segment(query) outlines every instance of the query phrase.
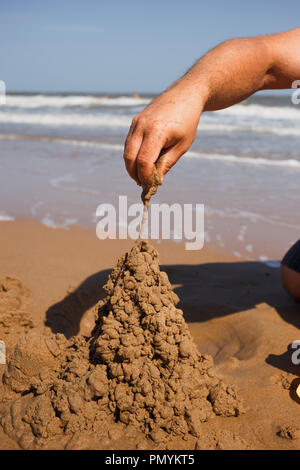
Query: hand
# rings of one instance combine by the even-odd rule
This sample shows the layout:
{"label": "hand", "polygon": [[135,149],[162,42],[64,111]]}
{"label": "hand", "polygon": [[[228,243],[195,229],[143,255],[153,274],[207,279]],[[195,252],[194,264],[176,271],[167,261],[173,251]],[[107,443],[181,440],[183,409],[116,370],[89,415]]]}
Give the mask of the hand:
{"label": "hand", "polygon": [[191,86],[184,86],[178,82],[148,105],[143,111],[133,118],[131,126],[125,143],[124,156],[126,168],[130,176],[140,185],[145,188],[149,179],[152,174],[154,164],[162,152],[164,155],[158,169],[162,183],[164,176],[172,167],[184,153],[188,150],[195,138],[198,124],[202,110],[201,99],[191,89]]}

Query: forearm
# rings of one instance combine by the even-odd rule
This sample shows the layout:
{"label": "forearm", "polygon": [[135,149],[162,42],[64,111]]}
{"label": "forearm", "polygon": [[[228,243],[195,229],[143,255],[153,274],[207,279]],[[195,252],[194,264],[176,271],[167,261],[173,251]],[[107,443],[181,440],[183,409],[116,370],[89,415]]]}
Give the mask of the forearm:
{"label": "forearm", "polygon": [[184,76],[169,89],[170,93],[182,90],[183,95],[188,90],[196,96],[203,111],[211,111],[226,108],[243,100],[259,90],[265,89],[290,88],[293,81],[300,78],[300,29],[279,34],[250,38],[233,39],[225,42],[210,51],[195,64]]}
{"label": "forearm", "polygon": [[225,42],[213,49],[204,56],[179,80],[149,104],[139,115],[135,116],[128,134],[124,151],[124,157],[128,173],[145,188],[153,172],[153,166],[162,152],[164,157],[160,162],[159,173],[165,175],[181,156],[188,150],[196,136],[199,120],[203,111],[211,111],[226,108],[243,100],[257,91],[263,89],[290,88],[294,80],[300,79],[300,27],[298,29],[278,34],[253,38],[233,39]]}

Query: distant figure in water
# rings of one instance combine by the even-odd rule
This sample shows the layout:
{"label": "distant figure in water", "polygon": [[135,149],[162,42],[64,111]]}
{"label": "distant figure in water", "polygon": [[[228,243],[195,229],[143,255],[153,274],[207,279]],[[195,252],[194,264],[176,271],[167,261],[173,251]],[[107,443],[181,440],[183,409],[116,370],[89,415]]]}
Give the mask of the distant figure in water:
{"label": "distant figure in water", "polygon": [[108,99],[108,95],[106,94],[105,94],[100,97],[103,99]]}
{"label": "distant figure in water", "polygon": [[[276,89],[290,89],[295,81],[300,79],[300,28],[277,34],[246,38],[238,38],[227,40],[211,50],[198,61],[188,72],[148,105],[143,111],[133,118],[124,149],[124,157],[127,171],[134,180],[145,189],[152,174],[154,165],[160,154],[164,152],[164,159],[160,169],[162,182],[164,176],[189,148],[195,139],[200,118],[203,112],[224,109],[244,100],[259,90]],[[300,302],[300,239],[284,257],[281,264],[281,276],[282,284],[286,291]],[[133,97],[140,97],[135,92]]]}
{"label": "distant figure in water", "polygon": [[140,95],[136,92],[134,92],[132,96],[135,98],[140,98]]}

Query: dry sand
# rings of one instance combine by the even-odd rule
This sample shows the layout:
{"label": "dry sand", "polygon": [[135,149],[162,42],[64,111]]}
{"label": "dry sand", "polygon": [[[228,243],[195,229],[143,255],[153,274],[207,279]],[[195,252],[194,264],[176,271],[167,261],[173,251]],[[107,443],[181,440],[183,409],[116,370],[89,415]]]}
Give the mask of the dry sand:
{"label": "dry sand", "polygon": [[[145,359],[135,358],[137,369],[148,363],[144,374],[149,374],[152,365],[159,369],[168,396],[172,396],[171,389],[182,383],[182,373],[189,373],[189,366],[200,372],[204,392],[201,397],[188,395],[191,413],[184,413],[185,432],[174,432],[174,422],[169,429],[156,405],[141,401],[153,394],[153,382],[132,384],[132,374],[122,368],[123,378],[119,379],[118,359],[113,367],[103,358],[103,324],[98,322],[91,337],[98,310],[107,310],[107,300],[99,304],[105,294],[101,286],[106,283],[110,271],[120,257],[134,245],[131,241],[98,241],[93,231],[76,228],[68,230],[52,230],[30,220],[1,223],[0,240],[1,265],[0,272],[0,338],[6,342],[8,360],[18,376],[6,372],[7,382],[2,389],[2,400],[6,394],[6,400],[0,405],[5,431],[0,427],[0,449],[49,447],[54,448],[138,448],[299,449],[299,417],[300,409],[294,391],[299,382],[298,366],[292,366],[290,343],[298,338],[300,308],[280,288],[278,271],[257,262],[237,261],[223,253],[205,249],[197,253],[184,251],[184,245],[172,243],[157,244],[162,271],[166,272],[180,302],[178,306],[167,283],[161,293],[174,300],[172,305],[166,301],[165,319],[173,311],[174,320],[169,324],[179,336],[174,345],[170,339],[171,358],[178,353],[177,378],[163,376],[170,365],[170,358],[156,356],[164,336],[156,339],[154,356],[147,338],[135,345]],[[82,391],[78,392],[67,406],[73,417],[68,431],[61,426],[63,408],[52,417],[41,411],[49,406],[49,390],[56,386],[56,397],[62,397],[67,377],[76,373],[66,369],[66,363],[73,363],[73,369],[82,368],[78,375],[77,386],[86,373],[95,375],[87,381],[91,395],[84,398],[89,405],[90,419],[87,411],[82,412]],[[107,422],[100,433],[86,434],[79,439],[76,429],[84,413],[86,426],[96,421],[100,398],[109,397],[110,415],[105,408],[100,420]],[[221,390],[232,390],[235,406],[219,413],[213,390],[217,383],[230,385]],[[133,392],[138,399],[133,413],[136,422],[126,423],[126,408],[122,420],[118,399],[125,393],[131,401]],[[198,365],[208,354],[213,357],[215,366],[210,363],[211,377]],[[108,392],[99,391],[99,383],[106,383],[100,372],[101,367],[108,378]],[[142,323],[137,309],[130,316],[135,317],[137,331]],[[25,377],[29,368],[34,388],[29,389]],[[122,329],[124,338],[131,334],[123,318]],[[180,353],[180,344],[186,344],[189,353],[185,356]],[[71,338],[79,333],[91,338],[89,346],[83,337]],[[18,371],[19,357],[27,370]],[[240,400],[246,405],[246,413],[241,413]],[[49,358],[42,368],[40,361],[41,356]],[[115,295],[108,284],[108,297]],[[23,427],[27,428],[25,433],[15,432]],[[157,263],[150,271],[158,273]],[[132,363],[131,359],[123,357],[123,362]],[[7,367],[0,365],[1,375]],[[168,412],[175,412],[173,403]],[[219,403],[227,402],[223,395]],[[138,391],[134,386],[147,388]],[[35,406],[27,406],[31,399]],[[7,397],[8,389],[14,396]],[[124,428],[129,429],[124,439]],[[198,350],[194,347],[189,330]],[[161,323],[152,328],[162,328]],[[180,416],[180,408],[174,415]],[[189,332],[183,319],[188,322]],[[126,387],[117,387],[122,382]],[[17,404],[11,406],[17,397]]]}

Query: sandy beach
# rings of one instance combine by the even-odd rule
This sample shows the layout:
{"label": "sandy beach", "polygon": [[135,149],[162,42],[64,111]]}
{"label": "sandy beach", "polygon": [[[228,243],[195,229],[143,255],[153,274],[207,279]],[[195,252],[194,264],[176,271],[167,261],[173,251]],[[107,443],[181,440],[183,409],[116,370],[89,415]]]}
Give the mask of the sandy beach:
{"label": "sandy beach", "polygon": [[[158,251],[161,270],[166,272],[174,290],[180,299],[179,308],[183,310],[183,314],[199,352],[213,356],[217,375],[228,383],[236,385],[239,394],[245,405],[245,413],[232,417],[215,416],[202,424],[200,437],[166,443],[161,443],[148,439],[148,448],[172,448],[269,449],[299,449],[300,435],[298,419],[299,405],[295,397],[295,388],[299,381],[299,366],[292,366],[290,344],[299,338],[300,306],[286,295],[280,286],[279,269],[270,267],[261,262],[240,259],[207,246],[197,253],[184,250],[184,244],[170,242],[152,243]],[[0,302],[0,339],[6,342],[8,362],[13,352],[14,347],[23,333],[35,331],[42,336],[50,330],[54,333],[61,333],[67,337],[80,334],[90,336],[95,321],[97,304],[104,295],[102,287],[118,258],[133,247],[134,241],[98,240],[94,230],[75,227],[64,229],[52,229],[35,220],[21,219],[15,221],[1,222],[0,239],[1,277]],[[110,449],[125,448],[135,448],[129,438],[121,443],[115,436],[107,437],[104,448]],[[20,449],[19,444],[0,429],[0,449]],[[80,448],[97,448],[98,443],[87,440]],[[0,369],[2,375],[7,366],[1,364]],[[0,410],[7,405],[2,403]]]}
{"label": "sandy beach", "polygon": [[1,61],[0,82],[0,449],[15,455],[46,455],[44,451],[97,450],[97,465],[125,465],[136,469],[145,465],[202,465],[202,451],[230,451],[208,453],[213,458],[267,456],[273,451],[300,451],[300,258],[298,250],[300,245],[300,82],[298,2],[290,0],[286,9],[282,2],[244,2],[241,9],[236,1],[186,2],[110,2],[30,1],[4,2],[0,18]]}

